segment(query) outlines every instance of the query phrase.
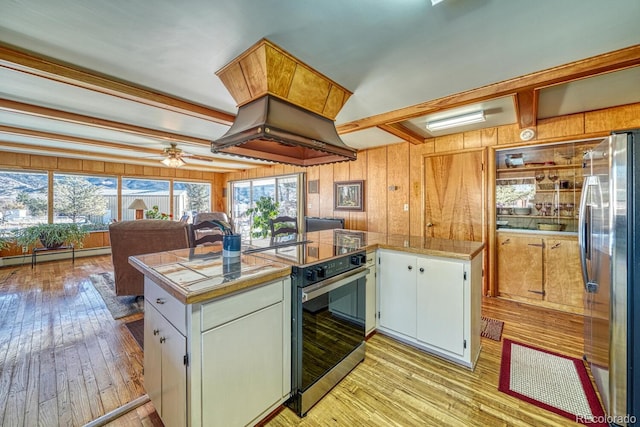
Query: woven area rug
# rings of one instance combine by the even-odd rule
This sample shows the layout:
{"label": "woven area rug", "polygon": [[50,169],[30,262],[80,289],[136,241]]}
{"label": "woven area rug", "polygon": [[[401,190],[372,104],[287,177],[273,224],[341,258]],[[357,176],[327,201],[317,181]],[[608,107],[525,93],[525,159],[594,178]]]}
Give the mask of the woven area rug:
{"label": "woven area rug", "polygon": [[134,321],[125,323],[125,325],[133,337],[141,348],[144,349],[144,319],[140,319]]}
{"label": "woven area rug", "polygon": [[487,338],[497,341],[500,341],[504,324],[504,322],[482,316],[481,321],[482,321],[481,330],[481,336]]}
{"label": "woven area rug", "polygon": [[571,420],[585,425],[606,427],[604,413],[584,365],[580,360],[505,339],[503,345],[499,385],[498,389],[505,393],[565,417]]}
{"label": "woven area rug", "polygon": [[115,320],[124,317],[144,311],[144,299],[133,296],[116,296],[113,274],[109,272],[94,274],[89,276],[90,282],[101,295],[107,307]]}

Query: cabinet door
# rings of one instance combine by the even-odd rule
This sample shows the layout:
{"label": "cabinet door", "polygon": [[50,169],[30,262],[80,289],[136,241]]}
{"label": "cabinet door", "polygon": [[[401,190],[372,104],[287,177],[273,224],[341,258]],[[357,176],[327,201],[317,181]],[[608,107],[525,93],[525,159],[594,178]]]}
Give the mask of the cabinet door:
{"label": "cabinet door", "polygon": [[579,248],[577,240],[549,238],[545,238],[545,297],[547,301],[580,308],[583,308],[583,295],[584,295],[579,254]]}
{"label": "cabinet door", "polygon": [[162,415],[162,409],[161,389],[162,385],[161,378],[162,367],[161,360],[161,345],[159,340],[160,324],[162,321],[162,316],[147,300],[145,303],[144,326],[144,385],[147,393],[159,415]]}
{"label": "cabinet door", "polygon": [[162,387],[162,413],[161,418],[166,426],[186,426],[186,403],[187,393],[185,356],[186,354],[186,338],[168,321],[163,316],[161,326],[160,335],[162,362],[162,371],[161,375]]}
{"label": "cabinet door", "polygon": [[376,261],[377,259],[375,253],[367,253],[367,267],[369,268],[369,272],[366,277],[366,289],[365,296],[366,300],[365,307],[365,333],[368,334],[374,330],[376,325]]}
{"label": "cabinet door", "polygon": [[416,257],[392,252],[381,251],[379,268],[380,282],[379,304],[380,310],[380,326],[415,338],[416,334],[416,270],[415,265]]}
{"label": "cabinet door", "polygon": [[438,259],[417,258],[418,271],[417,276],[417,339],[431,345],[462,356],[464,352],[464,266],[460,262]]}
{"label": "cabinet door", "polygon": [[498,236],[497,246],[498,256],[498,287],[500,294],[505,294],[522,297],[534,300],[542,300],[543,296],[543,238],[505,234]]}
{"label": "cabinet door", "polygon": [[203,405],[202,426],[225,426],[246,425],[280,400],[282,396],[284,360],[283,338],[283,301],[212,329],[202,334],[202,397]]}

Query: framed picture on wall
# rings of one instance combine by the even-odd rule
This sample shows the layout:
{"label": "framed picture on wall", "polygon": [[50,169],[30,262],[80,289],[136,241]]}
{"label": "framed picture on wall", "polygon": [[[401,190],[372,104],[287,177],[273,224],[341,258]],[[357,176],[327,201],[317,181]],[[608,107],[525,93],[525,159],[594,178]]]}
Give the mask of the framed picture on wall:
{"label": "framed picture on wall", "polygon": [[360,180],[356,181],[334,182],[334,210],[360,211],[364,210],[364,180]]}

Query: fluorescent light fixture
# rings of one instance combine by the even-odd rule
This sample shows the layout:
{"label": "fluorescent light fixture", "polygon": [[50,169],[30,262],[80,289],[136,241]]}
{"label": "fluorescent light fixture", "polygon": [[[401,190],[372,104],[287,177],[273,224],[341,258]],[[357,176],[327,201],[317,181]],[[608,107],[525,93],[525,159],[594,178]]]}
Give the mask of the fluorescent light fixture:
{"label": "fluorescent light fixture", "polygon": [[431,0],[432,6],[434,6],[442,2],[444,0]]}
{"label": "fluorescent light fixture", "polygon": [[177,157],[167,157],[161,161],[163,164],[169,167],[177,168],[182,166],[186,163],[181,159]]}
{"label": "fluorescent light fixture", "polygon": [[483,122],[486,120],[483,109],[481,110],[457,116],[440,119],[427,122],[426,127],[429,131],[434,131],[481,122]]}

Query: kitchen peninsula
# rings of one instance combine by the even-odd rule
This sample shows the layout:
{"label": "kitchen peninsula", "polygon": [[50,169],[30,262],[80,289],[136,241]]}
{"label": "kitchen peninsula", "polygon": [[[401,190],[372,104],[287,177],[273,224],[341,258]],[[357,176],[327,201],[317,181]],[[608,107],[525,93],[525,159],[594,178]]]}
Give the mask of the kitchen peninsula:
{"label": "kitchen peninsula", "polygon": [[482,243],[387,235],[353,230],[327,230],[298,235],[288,245],[283,242],[275,249],[265,241],[244,242],[241,258],[224,258],[206,246],[131,257],[129,262],[145,275],[145,387],[165,425],[251,425],[258,422],[288,399],[291,391],[291,266],[306,264],[322,259],[333,259],[348,252],[364,249],[376,261],[366,266],[378,269],[378,279],[368,274],[367,281],[367,307],[375,307],[373,328],[408,343],[457,363],[473,368],[480,351],[480,304],[482,289]]}

